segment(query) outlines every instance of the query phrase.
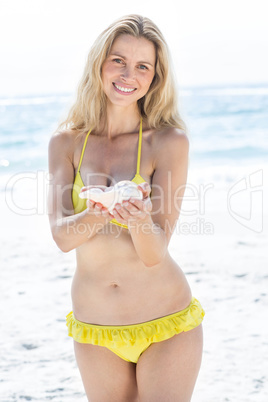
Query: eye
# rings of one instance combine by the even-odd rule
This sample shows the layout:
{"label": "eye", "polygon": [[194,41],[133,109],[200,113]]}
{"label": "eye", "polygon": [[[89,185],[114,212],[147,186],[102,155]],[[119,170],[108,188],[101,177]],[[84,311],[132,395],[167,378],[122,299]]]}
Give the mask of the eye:
{"label": "eye", "polygon": [[118,58],[116,58],[111,61],[114,61],[116,63],[120,64],[124,62],[120,59]]}
{"label": "eye", "polygon": [[143,70],[148,70],[148,68],[144,65],[140,65],[139,68]]}

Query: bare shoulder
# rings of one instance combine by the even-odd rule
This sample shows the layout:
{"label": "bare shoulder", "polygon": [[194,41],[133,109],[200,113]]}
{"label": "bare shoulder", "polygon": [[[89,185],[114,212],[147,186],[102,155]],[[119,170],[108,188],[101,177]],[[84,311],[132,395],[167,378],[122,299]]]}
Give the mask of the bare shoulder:
{"label": "bare shoulder", "polygon": [[49,154],[54,154],[58,152],[65,155],[66,156],[72,157],[77,141],[77,133],[73,130],[67,130],[63,131],[55,132],[51,137],[49,143]]}
{"label": "bare shoulder", "polygon": [[164,128],[160,130],[155,131],[154,136],[154,145],[153,147],[154,151],[155,159],[163,158],[167,159],[172,158],[181,157],[184,155],[188,156],[189,148],[189,140],[185,132],[178,128],[172,127]]}
{"label": "bare shoulder", "polygon": [[56,132],[51,136],[49,144],[50,147],[59,146],[66,148],[71,147],[75,142],[77,136],[75,132],[71,130],[63,130],[65,131],[60,131]]}

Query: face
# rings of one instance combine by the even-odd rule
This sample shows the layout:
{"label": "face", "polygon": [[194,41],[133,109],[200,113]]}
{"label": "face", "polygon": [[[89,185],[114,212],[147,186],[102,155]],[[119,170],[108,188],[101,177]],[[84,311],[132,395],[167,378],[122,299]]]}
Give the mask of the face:
{"label": "face", "polygon": [[108,101],[116,105],[127,106],[136,102],[147,93],[154,77],[155,73],[155,65],[156,59],[155,48],[153,43],[144,38],[136,38],[130,35],[122,34],[114,41],[109,54],[103,64],[102,69],[102,78],[104,91],[108,98]]}

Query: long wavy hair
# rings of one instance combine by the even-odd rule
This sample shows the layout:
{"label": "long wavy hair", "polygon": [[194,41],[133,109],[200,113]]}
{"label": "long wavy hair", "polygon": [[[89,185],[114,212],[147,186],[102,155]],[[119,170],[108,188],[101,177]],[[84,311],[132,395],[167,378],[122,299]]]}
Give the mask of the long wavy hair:
{"label": "long wavy hair", "polygon": [[164,38],[158,27],[149,19],[139,15],[133,14],[122,17],[113,23],[99,35],[90,50],[84,70],[83,75],[78,87],[76,100],[70,110],[66,119],[59,125],[58,130],[65,129],[71,129],[81,132],[97,129],[99,129],[101,119],[105,119],[107,97],[103,90],[101,75],[102,66],[109,53],[115,39],[122,34],[128,34],[138,38],[144,38],[153,43],[156,50],[156,58],[155,75],[148,91],[145,96],[138,100],[138,105],[141,115],[146,122],[149,128],[175,127],[186,130],[185,125],[179,114],[178,109],[176,84],[171,65],[171,60],[168,47]]}

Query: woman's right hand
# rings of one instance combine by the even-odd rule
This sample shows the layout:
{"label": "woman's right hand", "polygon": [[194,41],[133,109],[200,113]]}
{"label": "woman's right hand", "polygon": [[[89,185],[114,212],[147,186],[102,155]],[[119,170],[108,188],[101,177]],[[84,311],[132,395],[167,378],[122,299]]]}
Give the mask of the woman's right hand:
{"label": "woman's right hand", "polygon": [[87,202],[88,212],[90,213],[94,213],[98,218],[98,216],[101,217],[102,216],[106,218],[109,218],[109,220],[114,219],[114,217],[109,211],[109,210],[100,203],[98,201],[97,203],[94,201],[89,199]]}
{"label": "woman's right hand", "polygon": [[[98,216],[101,217],[102,216],[106,218],[109,218],[109,220],[114,219],[114,217],[110,212],[109,214],[109,210],[99,202],[95,202],[94,200],[89,200],[91,199],[87,200],[87,204],[88,212],[93,213],[98,217]],[[101,185],[96,186],[92,185],[91,186],[83,187],[81,190],[82,192],[87,190],[91,188],[99,188],[104,191],[107,186]]]}

